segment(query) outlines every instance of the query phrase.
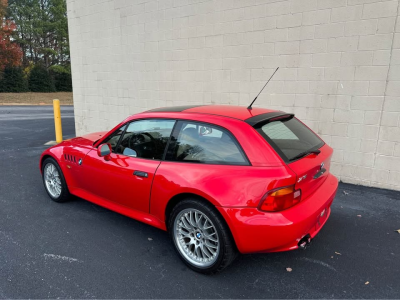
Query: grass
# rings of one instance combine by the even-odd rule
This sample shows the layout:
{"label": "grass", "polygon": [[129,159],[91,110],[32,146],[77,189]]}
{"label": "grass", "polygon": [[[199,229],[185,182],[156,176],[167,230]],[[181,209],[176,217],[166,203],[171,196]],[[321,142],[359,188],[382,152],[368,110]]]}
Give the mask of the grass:
{"label": "grass", "polygon": [[0,93],[0,105],[52,105],[54,99],[59,99],[62,105],[73,105],[73,96],[72,92],[58,92],[56,93]]}

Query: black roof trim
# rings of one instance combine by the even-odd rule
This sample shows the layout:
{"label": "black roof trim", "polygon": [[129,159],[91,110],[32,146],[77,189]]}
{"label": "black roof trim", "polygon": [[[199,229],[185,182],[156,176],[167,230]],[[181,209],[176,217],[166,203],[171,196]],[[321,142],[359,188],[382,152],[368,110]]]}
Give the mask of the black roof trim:
{"label": "black roof trim", "polygon": [[278,119],[285,118],[293,118],[294,114],[287,113],[280,111],[275,111],[277,112],[273,112],[261,114],[244,120],[245,122],[254,127],[258,125],[263,125],[272,121],[276,118],[280,118]]}
{"label": "black roof trim", "polygon": [[185,106],[180,106],[166,107],[158,108],[146,111],[147,112],[182,112],[189,109],[201,106],[205,106],[203,105],[187,105]]}

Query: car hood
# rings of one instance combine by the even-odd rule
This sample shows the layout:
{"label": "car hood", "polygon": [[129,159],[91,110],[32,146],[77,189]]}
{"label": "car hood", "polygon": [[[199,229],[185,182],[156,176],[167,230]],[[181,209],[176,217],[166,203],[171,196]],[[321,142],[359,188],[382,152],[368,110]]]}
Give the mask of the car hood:
{"label": "car hood", "polygon": [[106,131],[100,131],[102,132],[97,132],[88,134],[81,137],[81,138],[89,140],[93,143],[94,142],[98,140],[102,137],[108,132]]}
{"label": "car hood", "polygon": [[98,132],[92,133],[79,137],[73,138],[65,142],[68,142],[74,145],[78,146],[89,147],[87,146],[92,147],[94,142],[98,140],[102,137],[108,132],[106,131],[101,131],[103,132]]}

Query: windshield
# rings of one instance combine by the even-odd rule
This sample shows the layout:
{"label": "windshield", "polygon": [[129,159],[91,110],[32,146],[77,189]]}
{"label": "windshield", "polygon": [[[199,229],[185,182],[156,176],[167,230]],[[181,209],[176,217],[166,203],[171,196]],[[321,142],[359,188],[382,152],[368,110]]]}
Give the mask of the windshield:
{"label": "windshield", "polygon": [[300,158],[308,152],[316,150],[323,146],[324,142],[315,134],[303,124],[295,118],[288,119],[284,119],[271,122],[259,127],[257,130],[271,145],[285,161],[293,161]]}

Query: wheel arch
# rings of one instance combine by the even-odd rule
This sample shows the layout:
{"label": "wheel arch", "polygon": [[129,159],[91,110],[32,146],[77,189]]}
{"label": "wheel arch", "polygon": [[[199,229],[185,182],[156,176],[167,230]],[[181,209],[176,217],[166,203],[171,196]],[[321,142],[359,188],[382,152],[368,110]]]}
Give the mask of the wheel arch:
{"label": "wheel arch", "polygon": [[169,219],[170,215],[174,207],[180,202],[187,198],[194,198],[198,199],[202,201],[208,201],[206,202],[211,203],[204,198],[192,193],[181,193],[172,197],[168,202],[165,209],[165,224],[168,231],[168,227]]}
{"label": "wheel arch", "polygon": [[58,163],[57,159],[51,155],[50,154],[46,154],[42,156],[40,160],[40,166],[39,164],[40,170],[41,173],[43,168],[43,163],[47,158],[51,158],[55,160]]}
{"label": "wheel arch", "polygon": [[46,152],[40,159],[40,170],[41,174],[43,174],[42,169],[43,171],[43,163],[47,158],[51,158],[52,159],[57,163],[63,174],[65,182],[66,182],[67,186],[69,186],[70,181],[72,181],[70,177],[66,171],[65,167],[61,162],[54,154],[50,152]]}
{"label": "wheel arch", "polygon": [[193,198],[201,201],[211,206],[215,209],[216,214],[218,214],[221,218],[228,229],[232,239],[233,240],[236,247],[237,249],[236,241],[234,237],[233,233],[229,225],[229,224],[225,218],[212,202],[205,198],[197,194],[191,193],[181,193],[172,197],[168,202],[165,211],[165,225],[168,232],[169,228],[168,229],[169,222],[169,218],[172,211],[175,206],[180,202],[188,198]]}
{"label": "wheel arch", "polygon": [[62,163],[62,158],[64,150],[64,147],[60,146],[61,144],[54,146],[45,150],[42,154],[39,165],[41,172],[42,170],[42,166],[45,159],[50,158],[54,159],[60,167],[63,172],[65,172],[64,167]]}

